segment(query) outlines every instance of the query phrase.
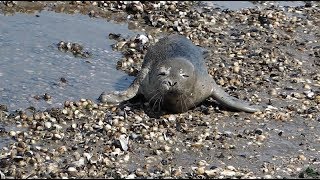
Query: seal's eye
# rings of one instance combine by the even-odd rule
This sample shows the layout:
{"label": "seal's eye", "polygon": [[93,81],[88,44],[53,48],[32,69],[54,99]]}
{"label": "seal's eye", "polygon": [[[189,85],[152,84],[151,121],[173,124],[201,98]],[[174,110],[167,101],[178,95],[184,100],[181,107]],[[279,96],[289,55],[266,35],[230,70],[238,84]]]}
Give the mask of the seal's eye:
{"label": "seal's eye", "polygon": [[184,74],[182,74],[183,77],[188,78],[189,76],[190,75]]}

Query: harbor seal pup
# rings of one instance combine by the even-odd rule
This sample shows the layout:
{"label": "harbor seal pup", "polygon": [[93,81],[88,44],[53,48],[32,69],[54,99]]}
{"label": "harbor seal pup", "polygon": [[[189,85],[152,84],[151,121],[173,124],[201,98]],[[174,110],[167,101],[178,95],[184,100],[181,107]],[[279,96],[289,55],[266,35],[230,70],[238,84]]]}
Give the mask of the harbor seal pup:
{"label": "harbor seal pup", "polygon": [[108,93],[103,92],[98,99],[104,103],[120,103],[128,100],[139,94],[143,95],[145,99],[149,101],[150,105],[157,106],[174,113],[184,112],[196,106],[207,98],[211,96],[220,104],[229,108],[240,111],[251,112],[262,111],[261,107],[256,105],[251,105],[247,102],[238,99],[229,95],[220,87],[216,83],[210,75],[208,74],[204,56],[205,51],[199,47],[195,45],[188,39],[181,35],[170,35],[159,40],[155,45],[148,48],[141,70],[134,81],[127,90]]}

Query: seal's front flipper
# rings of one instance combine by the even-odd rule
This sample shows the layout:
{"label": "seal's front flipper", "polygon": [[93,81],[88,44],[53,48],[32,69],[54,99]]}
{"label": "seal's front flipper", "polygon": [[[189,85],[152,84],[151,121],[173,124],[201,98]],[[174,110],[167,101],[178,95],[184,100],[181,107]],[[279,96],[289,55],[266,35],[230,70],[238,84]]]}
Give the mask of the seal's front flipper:
{"label": "seal's front flipper", "polygon": [[217,100],[220,104],[229,108],[232,109],[240,111],[251,112],[263,111],[264,108],[261,106],[255,105],[251,105],[247,102],[241,100],[229,95],[220,87],[213,81],[212,83],[212,87],[211,94],[215,100]]}
{"label": "seal's front flipper", "polygon": [[98,99],[100,101],[103,103],[117,104],[127,100],[131,98],[126,95],[128,93],[125,91],[116,91],[114,92],[109,93],[103,92]]}
{"label": "seal's front flipper", "polygon": [[127,90],[121,91],[117,91],[109,93],[103,92],[98,99],[100,102],[104,103],[117,104],[130,99],[137,95],[140,85],[143,80],[146,76],[149,71],[149,69],[147,68],[142,68],[137,77],[130,86],[129,86]]}

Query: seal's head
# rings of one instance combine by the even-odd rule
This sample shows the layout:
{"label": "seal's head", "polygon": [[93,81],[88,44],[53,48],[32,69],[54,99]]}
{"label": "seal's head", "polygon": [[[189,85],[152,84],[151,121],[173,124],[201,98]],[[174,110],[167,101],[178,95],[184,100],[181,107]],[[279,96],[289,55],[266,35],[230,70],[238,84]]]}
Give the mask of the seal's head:
{"label": "seal's head", "polygon": [[156,85],[152,87],[159,87],[158,91],[159,91],[163,94],[169,96],[174,96],[184,94],[191,91],[193,89],[195,80],[195,72],[194,74],[195,69],[192,63],[191,63],[183,58],[177,58],[173,59],[170,59],[161,63],[157,66],[155,67],[154,71],[155,71],[150,78],[150,83]]}
{"label": "seal's head", "polygon": [[158,64],[150,71],[154,72],[149,75],[149,83],[156,89],[150,90],[153,92],[151,96],[153,97],[152,100],[160,99],[162,104],[170,107],[181,106],[181,99],[186,99],[193,95],[190,93],[195,91],[194,90],[196,79],[195,67],[191,62],[183,58],[173,58],[175,59],[170,59],[163,61]]}

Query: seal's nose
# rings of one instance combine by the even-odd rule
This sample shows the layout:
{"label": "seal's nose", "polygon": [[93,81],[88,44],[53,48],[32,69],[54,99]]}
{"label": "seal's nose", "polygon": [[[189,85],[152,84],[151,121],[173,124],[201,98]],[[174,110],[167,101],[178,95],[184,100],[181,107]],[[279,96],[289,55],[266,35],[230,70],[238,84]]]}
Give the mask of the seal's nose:
{"label": "seal's nose", "polygon": [[173,87],[173,86],[177,84],[177,82],[168,81],[169,86]]}

